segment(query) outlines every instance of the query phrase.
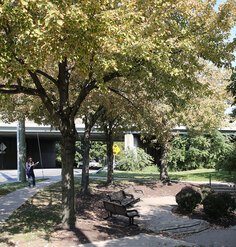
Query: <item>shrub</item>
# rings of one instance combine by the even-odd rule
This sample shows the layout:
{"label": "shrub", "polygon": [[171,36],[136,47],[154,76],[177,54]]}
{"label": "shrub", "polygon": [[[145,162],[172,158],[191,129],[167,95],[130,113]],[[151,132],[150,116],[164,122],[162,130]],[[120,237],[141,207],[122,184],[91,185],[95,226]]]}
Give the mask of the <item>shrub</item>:
{"label": "shrub", "polygon": [[202,199],[202,201],[209,195],[213,193],[214,193],[214,191],[211,187],[204,185],[200,187]]}
{"label": "shrub", "polygon": [[116,169],[126,171],[128,171],[143,170],[145,167],[153,165],[154,162],[152,156],[151,156],[144,151],[144,150],[140,148],[135,148],[137,149],[129,149],[125,151],[118,157],[117,158],[117,162]]}
{"label": "shrub", "polygon": [[214,193],[213,194],[209,194],[203,201],[203,205],[204,211],[209,217],[214,218],[219,218],[223,216],[228,214],[228,213],[233,211],[236,207],[235,199],[228,193],[217,193],[219,194]]}
{"label": "shrub", "polygon": [[182,188],[180,192],[176,194],[176,201],[178,205],[179,210],[183,212],[192,212],[195,207],[196,207],[198,203],[200,203],[202,199],[200,191],[196,188],[188,186],[187,186],[183,188]]}

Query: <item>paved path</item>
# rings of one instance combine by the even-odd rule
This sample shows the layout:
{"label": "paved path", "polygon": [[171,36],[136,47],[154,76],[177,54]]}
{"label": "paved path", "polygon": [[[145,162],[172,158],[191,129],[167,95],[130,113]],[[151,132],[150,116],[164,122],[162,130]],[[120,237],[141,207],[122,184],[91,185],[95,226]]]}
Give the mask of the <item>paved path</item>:
{"label": "paved path", "polygon": [[139,211],[141,218],[137,219],[138,223],[142,228],[151,230],[156,233],[160,234],[161,233],[165,233],[173,237],[178,237],[179,235],[186,234],[195,233],[203,231],[210,227],[206,221],[197,219],[191,219],[186,216],[179,216],[173,213],[172,212],[172,208],[177,205],[175,201],[175,196],[165,196],[163,197],[153,197],[143,198],[137,205],[137,210]]}
{"label": "paved path", "polygon": [[201,246],[208,247],[236,247],[236,226],[231,226],[233,227],[225,228],[227,229],[222,228],[211,230],[210,229],[206,231],[200,233],[194,234],[184,238],[184,240],[189,242],[196,243]]}
{"label": "paved path", "polygon": [[190,247],[197,246],[197,245],[190,243],[184,242],[186,241],[177,240],[161,236],[161,235],[140,234],[135,236],[122,238],[120,239],[116,239],[105,241],[95,242],[88,244],[78,245],[78,247]]}
{"label": "paved path", "polygon": [[[44,178],[44,177],[51,178],[56,178],[59,176],[61,176],[61,169],[34,169],[34,172],[37,179]],[[13,182],[17,182],[17,170],[0,170],[0,184],[8,183]],[[81,175],[81,169],[74,169],[74,175],[77,176]]]}

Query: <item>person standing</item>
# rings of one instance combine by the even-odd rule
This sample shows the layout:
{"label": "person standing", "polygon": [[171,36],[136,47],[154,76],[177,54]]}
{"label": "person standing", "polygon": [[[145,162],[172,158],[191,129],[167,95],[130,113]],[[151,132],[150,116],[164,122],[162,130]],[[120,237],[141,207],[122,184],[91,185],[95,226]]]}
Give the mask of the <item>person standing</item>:
{"label": "person standing", "polygon": [[26,172],[28,179],[28,186],[31,187],[31,179],[32,181],[32,185],[35,186],[35,179],[34,168],[37,164],[39,162],[35,163],[34,163],[31,157],[29,157],[26,163]]}

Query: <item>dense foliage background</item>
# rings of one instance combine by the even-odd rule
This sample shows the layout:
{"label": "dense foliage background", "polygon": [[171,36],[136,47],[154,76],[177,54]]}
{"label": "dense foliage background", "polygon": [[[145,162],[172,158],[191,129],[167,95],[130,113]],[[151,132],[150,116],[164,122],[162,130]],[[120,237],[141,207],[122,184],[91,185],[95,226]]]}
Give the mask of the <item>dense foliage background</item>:
{"label": "dense foliage background", "polygon": [[168,153],[168,166],[170,170],[177,171],[181,171],[202,168],[212,168],[219,169],[232,170],[236,169],[236,147],[233,136],[225,136],[221,133],[216,130],[208,134],[192,136],[194,135],[177,136],[172,140],[171,145],[170,151]]}

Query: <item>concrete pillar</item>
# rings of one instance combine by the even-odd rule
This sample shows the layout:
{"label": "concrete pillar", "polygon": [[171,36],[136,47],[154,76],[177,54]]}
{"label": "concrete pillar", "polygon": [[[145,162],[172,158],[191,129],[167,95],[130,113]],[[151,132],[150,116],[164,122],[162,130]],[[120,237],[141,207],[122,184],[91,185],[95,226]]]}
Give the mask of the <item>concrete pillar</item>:
{"label": "concrete pillar", "polygon": [[25,182],[26,182],[25,164],[26,160],[26,151],[25,132],[25,120],[23,119],[21,120],[19,120],[17,124],[17,171],[18,181]]}
{"label": "concrete pillar", "polygon": [[124,137],[125,141],[125,150],[130,149],[134,149],[135,147],[134,141],[134,137],[133,134],[125,134],[125,139]]}

